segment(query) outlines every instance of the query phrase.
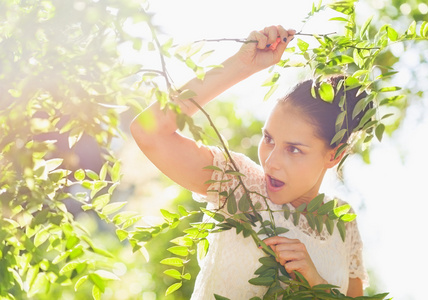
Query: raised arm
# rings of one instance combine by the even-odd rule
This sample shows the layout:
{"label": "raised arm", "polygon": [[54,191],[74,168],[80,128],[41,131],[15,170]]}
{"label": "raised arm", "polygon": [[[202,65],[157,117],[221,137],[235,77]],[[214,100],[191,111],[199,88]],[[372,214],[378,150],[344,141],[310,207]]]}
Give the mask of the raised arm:
{"label": "raised arm", "polygon": [[[169,111],[162,111],[157,101],[136,117],[131,125],[131,132],[138,146],[144,153],[157,167],[162,172],[178,184],[192,191],[202,194],[206,194],[207,186],[203,183],[211,179],[212,171],[203,169],[204,167],[212,164],[213,157],[208,148],[203,146],[198,146],[194,140],[185,137],[177,132],[176,113]],[[232,86],[253,74],[278,62],[282,55],[287,45],[295,33],[294,30],[286,30],[280,26],[270,26],[261,31],[253,31],[247,39],[255,42],[245,43],[238,52],[224,62],[222,68],[216,68],[208,71],[203,81],[195,78],[188,82],[181,90],[190,89],[197,95],[193,98],[201,107]],[[198,110],[196,106],[188,100],[177,101],[183,113],[191,116]],[[280,42],[275,49],[266,47],[277,42],[277,37],[281,38]],[[146,120],[152,120],[151,126],[144,126]]]}

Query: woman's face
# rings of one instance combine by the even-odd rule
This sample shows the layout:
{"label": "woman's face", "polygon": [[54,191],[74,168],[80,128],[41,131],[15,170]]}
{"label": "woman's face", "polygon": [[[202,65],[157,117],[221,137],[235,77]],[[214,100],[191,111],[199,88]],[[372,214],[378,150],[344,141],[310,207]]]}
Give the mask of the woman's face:
{"label": "woman's face", "polygon": [[272,202],[276,204],[281,204],[290,203],[296,207],[303,203],[307,203],[318,195],[319,188],[325,173],[327,169],[333,167],[337,162],[334,158],[335,150],[329,147],[324,140],[320,139],[316,134],[315,128],[313,124],[309,122],[299,109],[285,102],[276,105],[265,124],[263,131],[263,138],[259,145],[259,159],[264,171],[266,177],[267,191],[269,197]]}

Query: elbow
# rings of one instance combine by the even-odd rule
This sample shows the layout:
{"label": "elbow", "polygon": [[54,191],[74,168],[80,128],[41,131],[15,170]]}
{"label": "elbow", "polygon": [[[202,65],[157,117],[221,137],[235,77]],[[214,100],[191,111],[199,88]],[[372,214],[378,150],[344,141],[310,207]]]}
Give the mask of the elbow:
{"label": "elbow", "polygon": [[157,143],[163,140],[168,137],[175,132],[176,128],[173,124],[171,120],[167,118],[163,118],[149,110],[144,111],[133,120],[130,125],[130,130],[131,134],[138,145],[143,151],[148,148],[155,147]]}
{"label": "elbow", "polygon": [[153,138],[154,128],[155,124],[150,124],[150,122],[147,122],[142,114],[140,114],[132,121],[129,127],[132,136],[138,145],[142,150],[149,144],[149,139]]}

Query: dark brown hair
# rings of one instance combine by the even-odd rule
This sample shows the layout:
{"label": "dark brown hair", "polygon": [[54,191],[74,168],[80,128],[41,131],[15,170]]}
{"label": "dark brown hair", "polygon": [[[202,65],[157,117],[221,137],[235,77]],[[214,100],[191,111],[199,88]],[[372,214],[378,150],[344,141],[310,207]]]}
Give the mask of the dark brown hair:
{"label": "dark brown hair", "polygon": [[[367,105],[353,118],[354,108],[359,101],[367,97],[366,91],[358,94],[359,86],[345,91],[345,77],[341,75],[329,77],[326,82],[334,88],[335,94],[332,102],[327,102],[322,99],[318,92],[320,84],[314,84],[313,80],[307,80],[297,84],[284,98],[279,99],[279,103],[285,102],[290,104],[299,109],[307,116],[309,121],[315,126],[316,132],[320,138],[324,139],[328,145],[332,148],[339,144],[348,142],[349,138],[359,124],[366,111],[373,106]],[[343,123],[341,127],[338,131],[342,129],[348,129],[342,138],[335,143],[330,145],[336,133],[336,120],[340,113],[345,110],[347,112]],[[341,100],[346,102],[340,107]],[[315,91],[316,98],[312,97]]]}

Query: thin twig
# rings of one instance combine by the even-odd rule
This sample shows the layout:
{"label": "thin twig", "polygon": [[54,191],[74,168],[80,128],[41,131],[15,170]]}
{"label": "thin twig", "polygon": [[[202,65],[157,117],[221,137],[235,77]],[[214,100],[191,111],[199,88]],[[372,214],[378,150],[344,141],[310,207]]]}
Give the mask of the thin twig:
{"label": "thin twig", "polygon": [[[241,38],[221,38],[219,39],[203,39],[195,41],[192,43],[205,42],[221,42],[228,41],[244,43],[256,43],[259,41],[255,40],[249,40]],[[297,35],[304,36],[312,36],[316,35],[321,37],[335,34],[338,32],[332,32],[323,34],[319,34],[305,33],[299,32],[294,35],[297,36]]]}
{"label": "thin twig", "polygon": [[[157,72],[164,75],[165,80],[168,90],[171,90],[172,85],[168,77],[168,73],[167,71],[166,64],[163,53],[162,52],[162,48],[156,33],[155,27],[153,25],[150,18],[147,18],[147,23],[151,31],[152,37],[159,51],[159,55],[162,67],[162,72]],[[147,13],[142,7],[143,12],[147,15]]]}

